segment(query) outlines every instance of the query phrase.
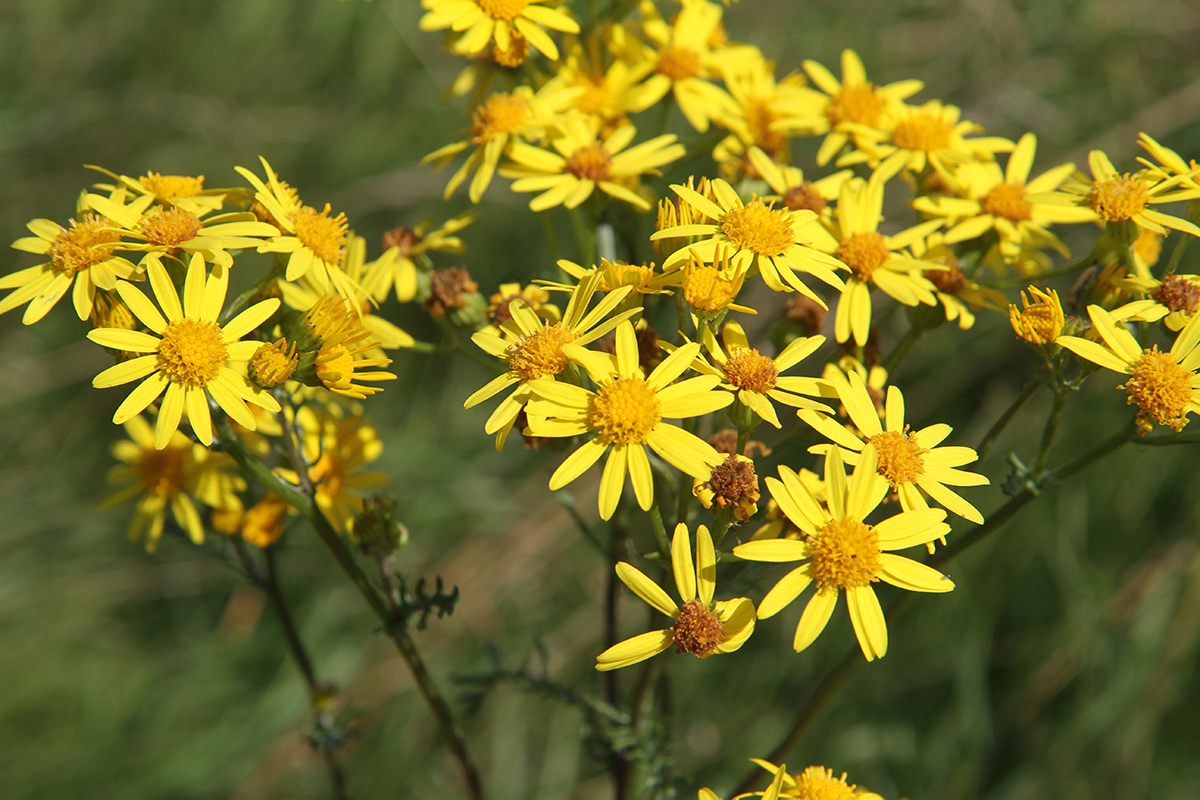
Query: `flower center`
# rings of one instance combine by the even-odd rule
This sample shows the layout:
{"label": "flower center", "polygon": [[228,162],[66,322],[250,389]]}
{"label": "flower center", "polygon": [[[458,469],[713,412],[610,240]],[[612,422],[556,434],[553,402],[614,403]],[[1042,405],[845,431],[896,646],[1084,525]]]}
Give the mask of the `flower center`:
{"label": "flower center", "polygon": [[194,238],[204,225],[193,212],[175,208],[163,210],[145,221],[140,230],[150,244],[168,247],[175,247]]}
{"label": "flower center", "polygon": [[1015,305],[1010,306],[1010,320],[1017,335],[1031,344],[1042,345],[1054,342],[1060,334],[1065,323],[1064,315],[1056,293],[1045,294],[1035,289],[1030,290],[1036,302],[1030,303],[1024,292],[1022,294],[1023,311],[1017,312]]}
{"label": "flower center", "polygon": [[832,771],[819,766],[809,766],[802,774],[797,777],[796,797],[806,800],[855,800],[862,792],[855,791],[857,786],[845,782],[846,775],[844,772],[840,779],[833,777]]}
{"label": "flower center", "polygon": [[623,286],[633,286],[633,293],[643,293],[648,290],[655,275],[654,264],[634,265],[619,261],[610,263],[603,271],[603,275],[598,290],[605,292],[615,291]]}
{"label": "flower center", "polygon": [[557,375],[568,365],[569,359],[562,351],[562,346],[570,343],[576,338],[574,334],[559,324],[555,323],[536,330],[523,341],[512,346],[508,353],[508,366],[519,375],[522,382],[528,382],[541,377]]}
{"label": "flower center", "polygon": [[748,250],[758,255],[771,256],[781,255],[795,244],[795,236],[788,212],[774,209],[755,197],[750,204],[729,210],[724,216],[720,229],[739,250]]}
{"label": "flower center", "polygon": [[336,497],[342,492],[345,484],[343,472],[340,464],[329,452],[322,454],[318,461],[309,467],[308,471],[309,477],[319,493],[330,497]]}
{"label": "flower center", "polygon": [[1125,174],[1094,182],[1087,198],[1088,206],[1105,222],[1119,222],[1129,219],[1143,210],[1149,201],[1148,185],[1144,180],[1132,176]]}
{"label": "flower center", "polygon": [[955,296],[963,289],[966,281],[965,273],[958,265],[957,260],[952,256],[944,258],[934,258],[929,260],[943,264],[949,268],[943,270],[929,269],[923,271],[923,275],[934,284],[938,291],[944,294]]}
{"label": "flower center", "polygon": [[900,484],[913,482],[925,473],[924,455],[928,452],[911,439],[906,429],[904,433],[893,431],[886,431],[869,438],[868,443],[875,445],[878,455],[878,473],[888,480],[893,489]]}
{"label": "flower center", "polygon": [[565,170],[582,180],[605,181],[612,181],[611,162],[611,156],[601,143],[592,143],[579,148],[567,159]]}
{"label": "flower center", "polygon": [[91,213],[86,213],[80,222],[70,220],[68,227],[62,228],[50,246],[48,251],[54,271],[71,276],[107,259],[114,248],[112,244],[119,241],[120,235],[113,231],[100,230],[112,224],[106,220]]}
{"label": "flower center", "polygon": [[835,591],[866,586],[876,581],[881,570],[881,551],[878,541],[878,537],[873,528],[851,517],[831,520],[809,540],[813,576],[820,591]]}
{"label": "flower center", "polygon": [[696,598],[683,605],[672,627],[677,654],[686,652],[699,657],[711,655],[726,638],[719,617]]}
{"label": "flower center", "polygon": [[531,0],[476,0],[476,4],[488,15],[494,19],[501,20],[511,20],[521,15]]}
{"label": "flower center", "polygon": [[598,431],[602,442],[621,444],[642,443],[661,420],[661,403],[656,396],[656,392],[639,377],[617,379],[613,383],[603,386],[590,399],[587,415],[589,426]]}
{"label": "flower center", "polygon": [[811,181],[805,181],[800,185],[789,188],[782,200],[784,206],[790,210],[795,211],[808,209],[819,215],[827,205],[827,201],[816,188]]}
{"label": "flower center", "polygon": [[382,239],[382,249],[386,251],[394,247],[398,249],[399,258],[408,258],[412,255],[414,248],[423,241],[423,237],[411,228],[398,227],[384,233]]}
{"label": "flower center", "polygon": [[474,144],[481,145],[500,135],[511,134],[524,123],[530,114],[531,110],[527,99],[502,92],[488,96],[475,110],[472,115],[472,122],[469,130]]}
{"label": "flower center", "polygon": [[186,465],[185,460],[189,444],[183,447],[169,446],[161,450],[150,448],[142,448],[132,469],[138,474],[142,486],[149,491],[160,496],[170,496],[179,492],[186,478]]}
{"label": "flower center", "polygon": [[343,212],[334,217],[330,216],[331,207],[327,203],[321,213],[308,206],[303,206],[292,214],[292,222],[295,229],[295,236],[319,259],[330,265],[341,266],[345,256],[345,242],[348,230],[348,222]]}
{"label": "flower center", "polygon": [[228,353],[220,328],[216,322],[184,318],[168,324],[163,332],[157,355],[157,369],[163,372],[171,382],[191,388],[205,386],[218,376]]}
{"label": "flower center", "polygon": [[1181,312],[1188,315],[1195,313],[1200,302],[1200,287],[1194,282],[1171,273],[1165,277],[1160,286],[1152,295],[1153,299],[1173,312]]}
{"label": "flower center", "polygon": [[282,338],[274,343],[263,343],[250,359],[250,376],[255,383],[264,388],[270,388],[284,383],[293,374],[298,362],[296,346],[293,342],[289,348],[287,340]]}
{"label": "flower center", "polygon": [[869,281],[875,270],[888,260],[890,253],[883,236],[873,230],[855,234],[843,241],[835,253],[835,257],[847,265],[857,277],[865,281]]}
{"label": "flower center", "polygon": [[575,86],[583,90],[575,102],[575,107],[583,113],[607,116],[604,112],[610,109],[612,97],[603,74],[581,73],[575,81]]}
{"label": "flower center", "polygon": [[714,500],[722,509],[744,500],[756,503],[760,496],[758,481],[752,461],[740,459],[735,454],[729,454],[725,461],[713,468],[708,485],[714,493]]}
{"label": "flower center", "polygon": [[430,273],[430,297],[423,303],[433,316],[440,316],[452,310],[464,308],[469,295],[478,289],[478,285],[465,268],[454,267]]}
{"label": "flower center", "polygon": [[741,349],[730,355],[724,366],[725,375],[730,384],[740,389],[745,389],[752,392],[765,393],[775,388],[778,376],[778,370],[773,359],[760,355],[756,349]]}
{"label": "flower center", "polygon": [[910,113],[901,120],[892,133],[892,141],[898,147],[905,150],[930,152],[950,147],[953,126],[943,115],[932,110],[922,108]]}
{"label": "flower center", "polygon": [[656,68],[657,72],[665,75],[673,81],[677,81],[696,76],[700,73],[700,60],[698,55],[691,49],[675,46],[667,46],[660,51]]}
{"label": "flower center", "polygon": [[166,175],[150,172],[138,179],[145,190],[164,200],[192,197],[200,194],[203,190],[204,176],[197,177]]}
{"label": "flower center", "polygon": [[686,302],[698,311],[714,312],[726,308],[736,296],[736,281],[722,276],[720,270],[712,266],[703,266],[687,269],[683,281],[683,289]]}
{"label": "flower center", "polygon": [[855,123],[878,128],[886,105],[886,100],[877,93],[874,85],[869,82],[851,85],[843,85],[838,94],[832,98],[826,112],[832,126],[845,122]]}
{"label": "flower center", "polygon": [[772,111],[769,98],[753,97],[742,104],[747,126],[753,141],[769,156],[774,156],[783,150],[787,145],[788,137],[780,131],[771,129],[771,125],[779,116]]}
{"label": "flower center", "polygon": [[1195,374],[1184,369],[1168,353],[1160,352],[1156,346],[1146,351],[1132,364],[1132,373],[1124,385],[1117,388],[1124,388],[1128,393],[1127,403],[1139,406],[1139,424],[1144,428],[1150,428],[1148,418],[1159,424],[1170,426],[1179,432],[1186,424],[1186,414],[1193,397],[1192,381]]}
{"label": "flower center", "polygon": [[499,47],[493,40],[492,56],[498,66],[509,69],[515,69],[521,66],[528,56],[529,45],[527,39],[513,30],[510,34],[510,43],[507,49]]}
{"label": "flower center", "polygon": [[1025,200],[1026,190],[1023,183],[1015,183],[1003,182],[994,187],[982,200],[981,205],[984,212],[991,215],[1008,219],[1014,222],[1018,222],[1031,219],[1032,204]]}

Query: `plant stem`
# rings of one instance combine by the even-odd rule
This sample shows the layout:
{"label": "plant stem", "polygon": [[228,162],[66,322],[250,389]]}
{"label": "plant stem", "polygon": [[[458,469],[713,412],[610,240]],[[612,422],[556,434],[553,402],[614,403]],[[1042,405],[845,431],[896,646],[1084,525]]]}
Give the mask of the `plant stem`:
{"label": "plant stem", "polygon": [[1039,483],[1046,470],[1046,466],[1062,415],[1066,400],[1070,389],[1062,382],[1061,377],[1056,376],[1054,386],[1054,398],[1052,407],[1045,424],[1040,446],[1031,475],[1034,483]]}

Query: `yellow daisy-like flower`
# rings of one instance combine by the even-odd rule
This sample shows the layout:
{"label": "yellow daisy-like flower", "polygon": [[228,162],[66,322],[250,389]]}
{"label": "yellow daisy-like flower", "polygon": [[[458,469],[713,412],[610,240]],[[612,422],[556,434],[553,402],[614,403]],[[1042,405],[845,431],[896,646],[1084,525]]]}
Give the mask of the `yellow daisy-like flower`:
{"label": "yellow daisy-like flower", "polygon": [[666,461],[693,477],[709,477],[710,468],[724,459],[710,444],[674,425],[665,424],[663,420],[699,416],[724,408],[734,400],[730,393],[712,390],[720,383],[720,377],[703,375],[675,383],[699,353],[699,343],[686,344],[661,362],[648,376],[642,377],[635,328],[626,319],[616,329],[616,365],[610,356],[585,350],[578,344],[563,345],[563,354],[584,367],[598,388],[593,391],[546,377],[529,384],[536,398],[528,403],[529,435],[561,438],[596,433],[562,463],[549,480],[552,491],[569,484],[609,452],[601,481],[599,501],[600,516],[607,521],[615,511],[628,471],[640,507],[648,511],[653,501],[653,483],[646,445]]}
{"label": "yellow daisy-like flower", "polygon": [[[847,775],[844,771],[839,778],[835,778],[832,770],[819,766],[809,766],[804,771],[793,776],[787,773],[785,765],[776,766],[767,761],[756,759],[751,759],[754,763],[775,775],[772,787],[778,784],[777,796],[797,800],[884,800],[880,795],[847,783]],[[771,789],[763,796],[765,800]]]}
{"label": "yellow daisy-like flower", "polygon": [[1104,153],[1099,150],[1092,150],[1088,158],[1092,180],[1090,184],[1078,180],[1069,182],[1063,188],[1063,192],[1073,195],[1075,204],[1089,209],[1112,230],[1137,226],[1118,238],[1132,242],[1143,230],[1165,235],[1167,229],[1174,229],[1200,237],[1200,228],[1190,221],[1155,210],[1149,206],[1200,198],[1200,188],[1194,184],[1195,172],[1166,176],[1154,169],[1132,174],[1118,172]]}
{"label": "yellow daisy-like flower", "polygon": [[[156,204],[179,208],[200,216],[220,210],[229,196],[239,196],[241,190],[224,188],[218,189],[204,189],[204,176],[163,175],[152,171],[138,178],[120,175],[99,167],[89,165],[89,168],[104,173],[138,195],[150,195]],[[101,189],[111,192],[116,187],[109,185],[96,185]]]}
{"label": "yellow daisy-like flower", "polygon": [[880,234],[877,229],[882,220],[883,184],[876,176],[869,181],[853,179],[843,184],[839,198],[834,234],[837,241],[836,258],[852,271],[836,308],[835,337],[838,342],[845,342],[852,337],[857,345],[863,346],[868,338],[872,313],[870,294],[873,285],[904,305],[915,306],[921,303],[935,306],[934,285],[923,275],[923,271],[943,269],[943,265],[913,257],[900,251],[920,240],[942,225],[942,220],[928,220],[889,237]]}
{"label": "yellow daisy-like flower", "polygon": [[815,378],[781,375],[817,350],[826,340],[824,336],[802,337],[794,339],[774,358],[763,355],[750,345],[744,330],[737,322],[730,320],[723,327],[724,350],[708,326],[702,329],[702,340],[716,366],[711,365],[701,356],[692,366],[698,373],[721,377],[723,387],[734,391],[740,404],[777,428],[781,426],[771,400],[791,407],[829,411],[829,407],[799,395],[820,396],[823,382]]}
{"label": "yellow daisy-like flower", "polygon": [[447,164],[457,155],[472,146],[476,148],[452,176],[443,194],[447,200],[470,175],[468,195],[473,203],[479,202],[494,176],[501,157],[508,152],[512,143],[540,140],[559,122],[563,113],[579,94],[579,90],[567,87],[562,81],[553,79],[535,93],[530,87],[522,85],[509,92],[500,92],[489,95],[473,111],[467,139],[449,144],[425,156],[421,163],[434,162],[437,169]]}
{"label": "yellow daisy-like flower", "polygon": [[913,243],[909,249],[914,258],[940,265],[944,269],[927,269],[922,274],[935,286],[935,295],[945,311],[945,317],[948,322],[957,321],[960,329],[965,330],[973,326],[975,319],[974,311],[982,307],[998,310],[1003,309],[1008,298],[1000,291],[983,286],[966,277],[952,248],[948,247],[942,232],[934,231],[924,238]]}
{"label": "yellow daisy-like flower", "polygon": [[238,341],[268,319],[280,305],[278,298],[267,299],[243,311],[223,326],[217,321],[225,300],[229,270],[218,265],[206,279],[205,261],[198,253],[192,257],[185,280],[183,303],[162,264],[150,263],[147,272],[162,314],[135,285],[121,280],[116,292],[150,333],[114,328],[100,328],[89,331],[88,338],[104,347],[146,354],[106,369],[93,379],[93,387],[104,388],[144,379],[117,408],[112,421],[122,425],[163,395],[156,426],[154,445],[158,450],[167,446],[185,415],[201,444],[212,444],[212,430],[209,397],[245,429],[254,430],[257,424],[246,402],[277,412],[280,407],[273,397],[252,385],[243,374],[230,367],[248,362],[262,343],[255,341]]}
{"label": "yellow daisy-like flower", "polygon": [[642,112],[660,99],[654,87],[643,82],[654,66],[652,61],[633,62],[618,58],[606,66],[605,61],[609,51],[608,42],[620,39],[628,35],[623,27],[619,25],[605,31],[593,30],[590,39],[572,41],[566,56],[556,71],[556,77],[566,85],[580,90],[571,106],[584,114],[598,117],[603,120],[602,132],[609,133],[629,121],[627,115]]}
{"label": "yellow daisy-like flower", "polygon": [[409,302],[415,297],[417,289],[417,259],[428,262],[427,252],[435,251],[456,254],[465,252],[466,246],[456,234],[476,220],[479,212],[472,210],[456,216],[435,229],[432,219],[423,220],[413,228],[400,227],[384,233],[380,258],[365,265],[361,283],[381,304],[392,290],[399,302]]}
{"label": "yellow daisy-like flower", "polygon": [[120,250],[145,253],[139,266],[144,269],[149,263],[161,261],[162,256],[199,253],[209,262],[227,267],[233,266],[233,257],[226,251],[259,247],[264,238],[278,236],[280,231],[272,224],[256,220],[253,215],[245,212],[236,212],[205,219],[203,209],[199,214],[181,206],[151,205],[154,195],[142,195],[127,204],[96,194],[86,194],[85,199],[90,208],[116,223],[120,236],[139,240],[134,242],[121,242]]}
{"label": "yellow daisy-like flower", "polygon": [[632,565],[622,561],[616,565],[616,574],[638,597],[674,621],[669,628],[639,635],[614,645],[597,656],[596,670],[608,671],[633,665],[660,653],[675,644],[677,654],[686,652],[701,658],[737,651],[754,631],[755,619],[753,603],[746,597],[714,603],[716,580],[716,554],[711,536],[705,525],[698,526],[694,556],[686,523],[675,527],[671,545],[672,567],[676,585],[682,604],[678,604],[657,584]]}
{"label": "yellow daisy-like flower", "polygon": [[360,317],[357,308],[350,305],[339,295],[329,294],[318,298],[307,311],[303,319],[303,338],[300,346],[306,351],[294,376],[310,386],[319,386],[345,397],[360,399],[382,391],[382,388],[363,384],[355,381],[377,382],[395,380],[397,375],[384,371],[362,371],[388,365],[392,362],[379,351],[380,343],[364,323],[367,317]]}
{"label": "yellow daisy-like flower", "polygon": [[237,493],[247,488],[245,482],[234,470],[236,466],[232,458],[226,454],[211,451],[191,441],[181,432],[175,430],[165,447],[155,448],[155,434],[149,423],[139,414],[125,421],[124,428],[129,438],[113,444],[112,454],[121,463],[111,468],[106,476],[106,482],[121,485],[118,489],[100,502],[100,509],[111,509],[136,499],[137,503],[127,531],[130,540],[144,539],[147,551],[154,552],[163,531],[168,509],[176,522],[194,544],[204,542],[204,526],[193,499],[213,508],[240,511],[242,505]]}
{"label": "yellow daisy-like flower", "polygon": [[[113,292],[119,278],[128,278],[136,269],[133,263],[113,253],[120,247],[120,234],[112,229],[113,222],[88,210],[84,193],[79,197],[76,216],[64,227],[49,219],[35,219],[26,225],[35,236],[17,239],[12,248],[49,257],[46,262],[0,277],[0,289],[16,289],[0,301],[0,315],[28,301],[22,322],[27,325],[37,322],[73,287],[72,300],[78,317],[84,321],[91,315],[97,288]],[[117,190],[115,197],[121,200],[123,190]]]}
{"label": "yellow daisy-like flower", "polygon": [[1024,241],[1036,241],[1042,247],[1050,246],[1068,257],[1069,251],[1048,229],[1049,224],[1090,222],[1097,216],[1089,209],[1061,204],[1070,197],[1056,191],[1076,168],[1072,163],[1058,165],[1030,181],[1029,177],[1036,150],[1036,136],[1027,132],[1018,142],[1002,172],[998,164],[991,161],[963,166],[953,182],[961,197],[934,196],[917,198],[911,203],[917,211],[936,217],[947,218],[949,227],[944,234],[946,244],[950,244],[974,239],[993,229],[1013,251]]}
{"label": "yellow daisy-like flower", "polygon": [[[792,211],[810,210],[828,222],[833,208],[829,204],[838,197],[841,187],[852,175],[851,170],[842,170],[815,181],[806,180],[802,170],[796,167],[778,164],[759,148],[751,147],[747,153],[749,162],[775,193],[780,205]],[[805,231],[820,241],[830,235],[814,226]]]}
{"label": "yellow daisy-like flower", "polygon": [[[872,446],[876,449],[878,473],[898,495],[903,510],[923,509],[929,507],[922,491],[950,511],[976,524],[983,524],[984,518],[974,506],[946,486],[979,486],[991,483],[985,476],[956,469],[977,460],[978,456],[971,448],[960,446],[938,446],[952,431],[952,427],[940,423],[911,432],[905,422],[905,404],[901,391],[893,385],[887,387],[884,419],[882,424],[866,385],[858,374],[851,372],[844,379],[836,373],[827,374],[826,379],[833,387],[857,430],[853,433],[830,418],[806,409],[797,412],[801,419],[834,443],[847,463],[855,464],[866,446]],[[814,453],[825,453],[834,448],[829,445],[815,445],[808,450]]]}
{"label": "yellow daisy-like flower", "polygon": [[713,157],[727,177],[746,173],[748,147],[758,147],[772,159],[783,160],[787,158],[790,137],[795,133],[784,124],[785,108],[797,100],[805,81],[802,75],[794,73],[777,81],[774,75],[774,63],[760,57],[745,64],[725,69],[724,74],[727,88],[734,101],[729,112],[721,117],[720,124],[732,132],[714,148]]}
{"label": "yellow daisy-like flower", "polygon": [[767,487],[788,518],[806,534],[804,540],[764,540],[748,542],[733,549],[734,556],[751,561],[783,562],[804,561],[802,565],[790,571],[768,593],[758,605],[758,619],[770,618],[794,601],[811,583],[815,588],[796,628],[793,645],[797,653],[808,647],[825,628],[842,590],[846,594],[852,624],[862,652],[868,661],[885,656],[889,644],[885,618],[871,584],[880,580],[910,591],[946,593],[955,587],[950,579],[930,567],[890,552],[934,541],[949,532],[943,509],[907,510],[872,526],[865,522],[887,492],[887,483],[878,478],[876,446],[867,444],[848,482],[839,452],[831,448],[825,459],[826,509],[814,499],[791,470],[780,466],[780,479],[766,478]]}
{"label": "yellow daisy-like flower", "polygon": [[746,271],[729,263],[730,250],[718,248],[712,264],[708,264],[698,253],[690,252],[687,264],[682,271],[676,270],[673,275],[680,276],[680,286],[684,300],[690,308],[693,325],[699,330],[702,319],[709,320],[716,319],[728,310],[757,315],[757,310],[751,307],[737,304],[733,302],[741,291],[746,277]]}
{"label": "yellow daisy-like flower", "polygon": [[272,237],[258,246],[258,252],[273,252],[289,254],[285,275],[286,280],[293,281],[311,272],[320,286],[325,289],[332,283],[334,290],[345,296],[352,296],[356,287],[347,279],[344,269],[349,228],[344,214],[333,215],[328,204],[320,211],[299,202],[295,190],[280,181],[265,158],[259,157],[267,176],[266,184],[246,168],[234,167],[255,189],[255,201],[265,209],[284,235]]}
{"label": "yellow daisy-like flower", "polygon": [[1116,281],[1121,287],[1149,297],[1127,303],[1111,312],[1115,319],[1152,322],[1162,320],[1170,331],[1179,331],[1195,316],[1200,307],[1200,276],[1175,274],[1164,275],[1162,280],[1129,276]]}
{"label": "yellow daisy-like flower", "polygon": [[1088,312],[1095,330],[1103,340],[1104,346],[1080,337],[1060,336],[1056,342],[1085,359],[1106,368],[1130,376],[1121,387],[1127,391],[1127,402],[1138,407],[1137,424],[1144,431],[1150,430],[1154,424],[1166,425],[1178,431],[1187,424],[1189,413],[1200,412],[1200,376],[1196,371],[1200,364],[1200,316],[1195,317],[1182,329],[1168,352],[1160,352],[1157,347],[1145,348],[1108,312],[1096,305],[1089,305]]}
{"label": "yellow daisy-like flower", "polygon": [[[611,261],[603,257],[598,266],[587,268],[565,259],[558,260],[557,265],[579,283],[596,272],[601,276],[597,291],[612,292],[624,287],[629,289],[625,304],[641,306],[647,294],[672,294],[673,288],[680,285],[681,277],[676,271],[665,273],[656,270],[654,262],[635,265],[620,261]],[[547,281],[535,281],[553,290],[564,291],[574,291],[576,284]]]}
{"label": "yellow daisy-like flower", "polygon": [[[932,100],[918,107],[903,105],[889,113],[882,130],[873,136],[865,132],[859,149],[837,160],[839,167],[863,162],[875,168],[875,174],[881,182],[886,182],[904,169],[917,176],[929,167],[945,180],[952,181],[959,167],[969,162],[992,159],[996,153],[1011,151],[1015,145],[1003,137],[982,137],[966,138],[966,134],[982,131],[982,126],[960,119],[960,108]],[[877,143],[871,144],[869,138],[875,138]]]}
{"label": "yellow daisy-like flower", "polygon": [[479,53],[494,39],[497,49],[508,50],[515,35],[520,36],[551,60],[559,58],[558,48],[543,28],[569,33],[578,33],[580,29],[577,23],[563,11],[546,7],[543,0],[422,0],[422,7],[428,11],[419,22],[420,30],[431,31],[450,29],[457,32],[462,31],[468,53]]}
{"label": "yellow daisy-like flower", "polygon": [[640,175],[656,174],[657,168],[681,158],[687,151],[674,134],[666,134],[629,147],[636,135],[634,126],[626,124],[601,140],[598,120],[576,117],[563,122],[558,133],[551,135],[550,142],[556,152],[521,143],[514,143],[509,150],[511,165],[501,168],[500,175],[516,179],[511,188],[518,192],[542,192],[529,203],[530,210],[541,211],[559,205],[574,208],[590,197],[596,188],[615,198],[629,203],[639,209],[648,210],[651,205],[635,191]]}
{"label": "yellow daisy-like flower", "polygon": [[755,197],[745,204],[726,181],[718,179],[710,182],[716,203],[685,185],[671,185],[671,189],[691,208],[693,214],[712,221],[663,229],[651,235],[651,240],[686,236],[709,237],[674,252],[663,264],[664,271],[686,264],[692,251],[709,263],[717,261],[718,249],[728,248],[730,263],[740,271],[749,272],[756,267],[767,285],[775,291],[799,291],[825,307],[825,303],[802,282],[796,272],[805,272],[840,290],[845,286],[833,270],[845,268],[845,264],[810,246],[820,234],[816,226],[817,215],[808,210],[796,212],[768,204]]}
{"label": "yellow daisy-like flower", "polygon": [[1030,296],[1026,296],[1025,291],[1021,291],[1022,309],[1010,304],[1009,309],[1010,322],[1017,335],[1028,343],[1038,346],[1054,343],[1059,337],[1065,324],[1065,315],[1057,293],[1053,288],[1044,293],[1035,287],[1029,286]]}
{"label": "yellow daisy-like flower", "polygon": [[572,343],[587,344],[609,333],[623,320],[640,313],[640,309],[632,309],[605,321],[630,290],[626,287],[610,292],[588,313],[588,307],[602,280],[602,273],[595,272],[580,282],[571,296],[561,321],[547,324],[523,303],[510,303],[510,319],[500,325],[500,335],[481,330],[472,336],[472,341],[486,352],[504,361],[510,369],[474,393],[464,403],[464,408],[471,408],[516,384],[516,388],[495,410],[485,424],[485,433],[497,435],[497,450],[501,449],[521,410],[531,398],[527,385],[540,378],[552,378],[568,367],[570,359],[561,348]]}
{"label": "yellow daisy-like flower", "polygon": [[855,146],[864,132],[870,134],[882,128],[888,113],[898,110],[905,100],[923,88],[923,81],[906,79],[879,87],[867,79],[864,65],[855,51],[846,48],[841,55],[842,80],[838,80],[827,68],[813,60],[805,60],[801,64],[816,88],[802,91],[780,124],[800,135],[826,135],[817,153],[817,165],[824,166],[848,145]]}

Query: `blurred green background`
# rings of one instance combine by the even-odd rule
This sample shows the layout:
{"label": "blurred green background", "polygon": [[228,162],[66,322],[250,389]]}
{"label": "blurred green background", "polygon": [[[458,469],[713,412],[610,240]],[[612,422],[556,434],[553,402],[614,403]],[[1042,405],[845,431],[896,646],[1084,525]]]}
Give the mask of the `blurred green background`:
{"label": "blurred green background", "polygon": [[[894,628],[887,659],[860,668],[787,765],[824,764],[889,798],[1193,798],[1200,783],[1200,690],[1195,659],[1200,626],[1200,491],[1195,448],[1126,448],[1073,482],[1048,492],[1005,529],[950,566],[958,591],[918,601]],[[303,740],[311,720],[303,685],[259,596],[218,562],[169,539],[153,557],[124,540],[125,511],[95,511],[116,430],[108,420],[124,393],[89,388],[108,357],[82,338],[85,328],[64,307],[28,329],[14,313],[0,319],[0,794],[12,798],[293,798],[330,796],[323,765]],[[384,229],[463,211],[465,199],[439,200],[448,176],[415,163],[465,127],[466,108],[438,97],[460,66],[415,25],[421,11],[413,0],[209,0],[8,0],[0,4],[0,230],[12,242],[35,216],[66,220],[93,163],[132,176],[154,171],[207,175],[207,186],[238,185],[234,164],[256,169],[260,153],[313,204],[332,202],[374,246]],[[787,72],[808,57],[834,67],[842,47],[856,48],[879,83],[913,77],[998,135],[1039,134],[1039,169],[1102,147],[1120,164],[1130,164],[1139,129],[1192,157],[1200,153],[1200,6],[1167,0],[934,0],[783,2],[744,0],[726,13],[732,36],[756,43]],[[440,681],[462,709],[454,677],[489,668],[492,651],[509,667],[525,663],[544,644],[550,676],[591,693],[601,688],[590,664],[599,647],[605,567],[543,486],[556,460],[512,447],[498,455],[481,430],[487,411],[461,412],[462,399],[489,377],[475,365],[401,353],[395,367],[401,379],[367,405],[386,439],[383,459],[413,538],[399,565],[407,575],[441,575],[464,596],[457,613],[416,635]],[[286,585],[322,676],[339,684],[342,702],[361,708],[357,738],[342,754],[354,798],[461,796],[459,779],[399,659],[313,537],[294,530],[282,556]],[[796,609],[763,626],[741,653],[720,663],[673,659],[673,751],[689,797],[700,784],[727,792],[777,741],[810,688],[854,642],[844,611],[805,655],[789,651]],[[578,743],[583,727],[575,709],[501,687],[465,725],[494,799],[609,797],[604,768]],[[983,315],[973,331],[932,333],[897,374],[913,423],[950,422],[956,444],[976,444],[1034,367],[999,315]],[[521,199],[499,184],[487,196],[463,257],[487,295],[499,282],[546,269],[550,252]],[[1109,375],[1072,400],[1055,464],[1113,431],[1128,415]],[[1008,451],[1031,458],[1048,400],[1042,396],[979,467],[995,485],[971,495],[985,513],[1000,505]],[[594,519],[594,476],[576,485],[584,515]],[[633,602],[624,615],[628,634],[642,630]],[[31,262],[9,250],[3,272]],[[409,316],[414,332],[433,335],[417,314]]]}

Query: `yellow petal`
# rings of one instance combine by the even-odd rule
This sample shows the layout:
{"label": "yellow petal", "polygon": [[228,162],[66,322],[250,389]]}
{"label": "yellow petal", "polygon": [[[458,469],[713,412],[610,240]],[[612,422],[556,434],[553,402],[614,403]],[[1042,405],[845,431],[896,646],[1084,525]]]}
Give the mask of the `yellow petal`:
{"label": "yellow petal", "polygon": [[882,657],[886,654],[888,643],[886,624],[884,616],[876,595],[870,586],[847,588],[847,597],[851,621],[864,656],[869,661]]}
{"label": "yellow petal", "polygon": [[759,604],[757,614],[760,619],[766,619],[776,614],[795,600],[808,586],[812,582],[811,564],[805,564],[788,572],[767,594]]}
{"label": "yellow petal", "polygon": [[674,635],[670,628],[638,635],[612,646],[598,656],[596,667],[597,671],[608,671],[632,665],[651,657],[667,649],[674,642]]}
{"label": "yellow petal", "polygon": [[673,533],[671,547],[672,568],[676,585],[681,599],[685,604],[697,598],[696,568],[692,557],[690,536],[686,524],[679,522]]}
{"label": "yellow petal", "polygon": [[800,652],[812,644],[826,626],[836,604],[838,591],[817,591],[810,599],[798,623],[794,636],[793,647],[796,652]]}
{"label": "yellow petal", "polygon": [[679,607],[662,588],[634,567],[626,562],[620,562],[614,567],[618,578],[640,598],[657,610],[669,617],[674,617],[679,611]]}

